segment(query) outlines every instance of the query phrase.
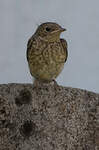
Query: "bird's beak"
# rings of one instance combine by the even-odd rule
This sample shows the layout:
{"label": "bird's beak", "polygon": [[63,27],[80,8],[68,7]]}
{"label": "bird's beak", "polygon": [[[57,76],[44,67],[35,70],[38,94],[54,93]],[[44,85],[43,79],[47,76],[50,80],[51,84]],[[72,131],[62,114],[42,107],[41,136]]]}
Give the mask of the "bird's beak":
{"label": "bird's beak", "polygon": [[61,28],[52,32],[52,34],[55,33],[60,33],[66,31],[66,29],[61,27]]}
{"label": "bird's beak", "polygon": [[60,31],[63,32],[67,30],[65,28],[61,28]]}

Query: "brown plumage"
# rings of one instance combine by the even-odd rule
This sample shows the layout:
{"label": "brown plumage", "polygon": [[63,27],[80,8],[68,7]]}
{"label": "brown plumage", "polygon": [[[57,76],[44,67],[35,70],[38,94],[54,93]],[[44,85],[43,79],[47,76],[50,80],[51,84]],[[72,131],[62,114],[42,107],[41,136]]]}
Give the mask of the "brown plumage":
{"label": "brown plumage", "polygon": [[67,49],[67,44],[66,40],[62,39],[60,39],[60,36],[61,32],[65,31],[65,29],[58,25],[58,24],[50,22],[46,22],[48,23],[44,23],[39,26],[34,34],[29,40],[27,46],[27,58],[30,71],[31,75],[37,79],[39,80],[46,81],[51,81],[53,80],[59,75],[63,68],[65,62],[66,62],[68,54]]}

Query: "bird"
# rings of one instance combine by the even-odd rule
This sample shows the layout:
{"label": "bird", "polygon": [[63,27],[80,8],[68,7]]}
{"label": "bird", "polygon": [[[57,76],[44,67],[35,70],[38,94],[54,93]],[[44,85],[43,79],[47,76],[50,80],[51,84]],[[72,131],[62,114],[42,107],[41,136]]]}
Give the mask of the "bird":
{"label": "bird", "polygon": [[27,50],[26,55],[30,72],[33,77],[37,80],[45,82],[50,82],[56,79],[63,69],[64,65],[67,60],[68,54],[67,46],[67,42],[65,39],[61,38],[60,39],[60,34],[65,31],[66,31],[66,29],[61,27],[60,25],[54,22],[45,22],[38,26],[35,32],[29,39],[27,45]]}

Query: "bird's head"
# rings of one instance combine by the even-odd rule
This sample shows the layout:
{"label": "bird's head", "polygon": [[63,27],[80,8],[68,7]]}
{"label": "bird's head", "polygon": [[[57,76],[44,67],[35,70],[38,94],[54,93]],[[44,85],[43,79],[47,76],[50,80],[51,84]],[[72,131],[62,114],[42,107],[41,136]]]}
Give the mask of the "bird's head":
{"label": "bird's head", "polygon": [[35,34],[39,36],[45,40],[50,42],[59,40],[60,38],[60,36],[61,32],[66,31],[66,29],[61,27],[61,26],[55,23],[51,22],[47,22],[45,23],[44,23],[39,26],[38,27],[35,33]]}

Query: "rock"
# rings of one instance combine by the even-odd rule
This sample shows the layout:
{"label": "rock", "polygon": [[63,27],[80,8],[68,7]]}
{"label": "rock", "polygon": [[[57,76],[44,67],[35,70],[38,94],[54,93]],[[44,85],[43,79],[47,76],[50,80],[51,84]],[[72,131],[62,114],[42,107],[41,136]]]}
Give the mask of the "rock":
{"label": "rock", "polygon": [[44,84],[44,83],[37,82],[34,87],[32,84],[4,84],[0,85],[0,150],[99,150],[99,94],[98,94],[84,90],[74,88],[58,86],[56,82],[48,83]]}

